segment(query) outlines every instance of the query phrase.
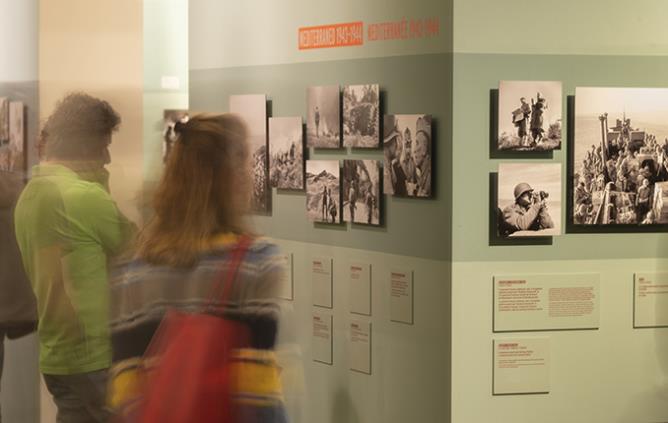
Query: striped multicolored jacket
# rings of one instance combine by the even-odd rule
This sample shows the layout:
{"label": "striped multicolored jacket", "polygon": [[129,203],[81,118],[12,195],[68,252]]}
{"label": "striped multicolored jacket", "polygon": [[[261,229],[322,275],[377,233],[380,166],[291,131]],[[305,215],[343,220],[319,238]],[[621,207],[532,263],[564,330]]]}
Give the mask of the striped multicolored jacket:
{"label": "striped multicolored jacket", "polygon": [[286,422],[283,408],[279,372],[273,352],[276,342],[280,309],[276,294],[284,271],[278,248],[264,238],[254,239],[238,269],[235,283],[226,303],[217,300],[210,303],[211,291],[223,272],[227,272],[231,264],[231,251],[237,243],[237,236],[225,235],[215,239],[210,250],[203,252],[199,261],[193,268],[179,268],[152,265],[140,260],[134,260],[121,267],[118,275],[113,278],[111,289],[111,327],[114,365],[111,370],[110,406],[123,414],[135,403],[141,390],[144,364],[142,357],[167,310],[171,308],[186,312],[202,312],[203,310],[245,323],[249,327],[251,335],[251,347],[235,353],[234,366],[241,374],[239,386],[234,387],[236,399],[248,416],[243,422]]}

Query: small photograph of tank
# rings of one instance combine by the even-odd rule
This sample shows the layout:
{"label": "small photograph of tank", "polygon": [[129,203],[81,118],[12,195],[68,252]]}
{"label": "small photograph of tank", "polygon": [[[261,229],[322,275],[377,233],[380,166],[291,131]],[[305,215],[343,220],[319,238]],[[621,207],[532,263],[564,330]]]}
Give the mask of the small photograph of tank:
{"label": "small photograph of tank", "polygon": [[302,117],[273,117],[269,119],[269,144],[270,166],[270,185],[279,189],[300,190],[304,190],[304,167],[303,140]]}
{"label": "small photograph of tank", "polygon": [[177,138],[177,135],[174,129],[177,122],[186,123],[189,119],[189,112],[186,110],[181,110],[169,109],[163,111],[163,138],[162,151],[163,163],[167,161],[173,145]]}
{"label": "small photograph of tank", "polygon": [[340,128],[341,124],[340,103],[340,89],[338,85],[332,86],[315,86],[307,88],[307,132],[306,134],[308,147],[327,149],[336,149],[340,148]]}
{"label": "small photograph of tank", "polygon": [[367,85],[351,85],[343,87],[343,143],[344,147],[360,148],[378,148],[380,145],[379,126],[379,108],[380,103],[379,98],[379,84],[369,84]]}
{"label": "small photograph of tank", "polygon": [[497,193],[498,197],[497,211],[498,233],[500,237],[522,237],[553,236],[561,234],[561,163],[503,163],[499,165]]}
{"label": "small photograph of tank", "polygon": [[526,151],[547,151],[560,149],[562,140],[562,83],[558,81],[501,81],[499,85],[498,118],[498,139],[497,150]]}
{"label": "small photograph of tank", "polygon": [[347,222],[351,222],[359,224],[376,225],[380,225],[380,195],[379,162],[374,160],[343,160],[342,178],[343,188],[342,196],[343,202],[343,220]]}
{"label": "small photograph of tank", "polygon": [[574,225],[606,226],[615,225],[651,225],[668,223],[668,89],[658,88],[604,88],[576,87],[574,151],[573,156],[573,205],[572,216]]}
{"label": "small photograph of tank", "polygon": [[401,197],[432,197],[431,177],[432,173],[432,146],[431,115],[385,115],[383,123],[384,177],[383,188],[385,194]]}

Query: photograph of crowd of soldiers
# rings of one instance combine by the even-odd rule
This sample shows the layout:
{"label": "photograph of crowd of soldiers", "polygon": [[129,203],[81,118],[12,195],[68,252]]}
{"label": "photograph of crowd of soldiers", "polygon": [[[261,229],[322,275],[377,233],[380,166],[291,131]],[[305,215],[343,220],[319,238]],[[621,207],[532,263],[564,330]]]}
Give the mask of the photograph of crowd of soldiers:
{"label": "photograph of crowd of soldiers", "polygon": [[561,147],[561,130],[562,84],[558,81],[501,81],[499,87],[498,142],[496,147],[500,150],[545,151],[557,149]]}
{"label": "photograph of crowd of soldiers", "polygon": [[269,145],[270,167],[270,186],[282,189],[300,190],[304,189],[304,165],[302,117],[278,117],[269,119]]}
{"label": "photograph of crowd of soldiers", "polygon": [[343,87],[343,144],[345,147],[362,148],[378,148],[380,143],[379,128],[379,110],[380,106],[379,95],[379,84],[369,84],[367,85],[352,85]]}
{"label": "photograph of crowd of soldiers", "polygon": [[268,182],[267,130],[267,106],[266,95],[233,95],[229,97],[229,111],[238,115],[245,121],[249,135],[248,140],[252,157],[251,161],[253,181],[252,210],[256,212],[265,213],[269,211],[270,200]]}
{"label": "photograph of crowd of soldiers", "polygon": [[310,221],[316,222],[337,224],[341,223],[340,202],[340,169],[338,160],[307,160],[306,165],[306,206],[307,216]]}
{"label": "photograph of crowd of soldiers", "polygon": [[[576,113],[582,103],[583,113],[576,116],[573,192],[574,200],[573,220],[575,224],[584,225],[648,224],[668,223],[668,213],[663,204],[663,198],[668,190],[668,113],[668,90],[663,90],[663,101],[660,94],[657,102],[646,97],[647,89],[628,89],[578,88],[576,92]],[[593,114],[587,109],[587,101],[592,95],[607,98],[606,105],[616,112]],[[666,108],[663,113],[647,110],[648,101],[658,107],[661,101]]]}
{"label": "photograph of crowd of soldiers", "polygon": [[431,179],[432,174],[431,115],[386,115],[384,119],[384,140],[383,144],[384,156],[384,175],[383,188],[385,194],[406,197],[428,197],[432,196]]}
{"label": "photograph of crowd of soldiers", "polygon": [[24,117],[25,109],[23,102],[11,101],[5,97],[0,99],[0,171],[16,171],[23,170],[25,166],[25,121]]}
{"label": "photograph of crowd of soldiers", "polygon": [[380,196],[379,173],[379,163],[374,160],[344,160],[342,173],[343,191],[343,221],[361,224],[376,225],[380,225]]}
{"label": "photograph of crowd of soldiers", "polygon": [[340,109],[340,89],[338,85],[333,86],[319,86],[309,87],[307,91],[307,135],[307,146],[318,148],[326,148],[335,149],[340,147],[340,128],[341,124]]}
{"label": "photograph of crowd of soldiers", "polygon": [[526,237],[559,235],[561,231],[561,163],[503,163],[499,165],[497,193],[498,199],[497,211],[498,233],[500,237]]}

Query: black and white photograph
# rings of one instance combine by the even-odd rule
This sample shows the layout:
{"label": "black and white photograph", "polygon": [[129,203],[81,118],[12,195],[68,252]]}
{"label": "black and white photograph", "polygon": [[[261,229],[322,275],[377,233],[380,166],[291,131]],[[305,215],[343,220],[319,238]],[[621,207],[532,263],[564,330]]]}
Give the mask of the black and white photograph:
{"label": "black and white photograph", "polygon": [[562,140],[562,83],[558,81],[501,81],[499,85],[498,118],[498,150],[525,151],[548,151],[560,149]]}
{"label": "black and white photograph", "polygon": [[306,209],[308,219],[313,222],[317,222],[335,224],[341,223],[340,169],[338,160],[306,160]]}
{"label": "black and white photograph", "polygon": [[554,236],[561,234],[561,194],[562,190],[561,163],[543,163],[527,162],[525,163],[503,163],[499,165],[498,176],[497,196],[498,232],[500,237],[521,237]]}
{"label": "black and white photograph", "polygon": [[379,84],[369,84],[365,85],[354,85],[344,86],[343,91],[343,143],[344,147],[360,148],[378,148],[380,145],[380,137],[379,133],[380,119],[379,111],[380,107],[379,90]]}
{"label": "black and white photograph", "polygon": [[334,86],[316,86],[307,88],[307,146],[310,147],[328,149],[336,149],[340,148],[340,128],[341,124],[340,111],[340,87],[336,85]]}
{"label": "black and white photograph", "polygon": [[24,171],[26,162],[25,153],[25,134],[24,105],[22,102],[8,102],[8,114],[7,118],[8,130],[7,142],[0,143],[0,170],[12,172],[17,171]]}
{"label": "black and white photograph", "polygon": [[164,110],[163,115],[163,136],[162,151],[163,163],[167,161],[173,145],[177,138],[174,127],[177,122],[186,123],[189,119],[189,112],[186,110]]}
{"label": "black and white photograph", "polygon": [[401,197],[432,197],[432,148],[431,115],[388,115],[384,117],[383,128],[384,172],[383,189],[385,194]]}
{"label": "black and white photograph", "polygon": [[380,225],[380,193],[379,161],[374,160],[343,160],[342,178],[343,190],[342,194],[343,204],[343,220],[347,222],[370,225]]}
{"label": "black and white photograph", "polygon": [[10,104],[9,98],[5,97],[0,97],[0,147],[4,146],[9,143],[9,102]]}
{"label": "black and white photograph", "polygon": [[253,211],[263,213],[269,212],[269,205],[268,168],[267,145],[267,106],[266,95],[261,94],[259,95],[232,95],[229,99],[229,111],[238,115],[244,119],[248,128],[252,170],[253,178],[253,186],[252,207]]}
{"label": "black and white photograph", "polygon": [[651,225],[668,223],[668,151],[668,88],[621,88],[577,87],[576,91],[575,108],[575,127],[572,172],[573,208],[570,212],[575,225],[604,227],[612,225]]}
{"label": "black and white photograph", "polygon": [[269,119],[269,144],[270,166],[270,185],[279,189],[304,190],[304,157],[302,119],[301,117],[277,117]]}

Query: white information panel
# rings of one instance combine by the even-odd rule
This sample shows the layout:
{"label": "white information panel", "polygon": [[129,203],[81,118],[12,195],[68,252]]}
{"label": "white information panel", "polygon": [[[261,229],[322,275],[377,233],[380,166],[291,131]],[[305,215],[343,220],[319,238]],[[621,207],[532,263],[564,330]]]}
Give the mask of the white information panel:
{"label": "white information panel", "polygon": [[314,257],[312,260],[312,286],[313,304],[321,307],[332,308],[332,258],[328,257]]}
{"label": "white information panel", "polygon": [[293,253],[286,253],[281,255],[280,259],[281,259],[283,267],[285,271],[283,280],[281,282],[280,290],[277,297],[287,300],[294,300],[294,290],[293,267]]}
{"label": "white information panel", "polygon": [[350,312],[358,314],[370,316],[371,314],[371,265],[366,263],[351,262],[349,266],[349,274]]}
{"label": "white information panel", "polygon": [[390,272],[390,321],[413,324],[413,271],[409,269],[392,269]]}
{"label": "white information panel", "polygon": [[351,370],[367,374],[371,374],[371,323],[357,320],[351,320],[349,330],[349,361]]}
{"label": "white information panel", "polygon": [[642,273],[636,273],[634,279],[634,328],[660,327],[668,327],[668,273],[658,273],[644,272]]}
{"label": "white information panel", "polygon": [[541,330],[594,329],[599,328],[599,304],[600,274],[536,274],[528,275],[494,276],[494,332],[505,332]]}
{"label": "white information panel", "polygon": [[332,364],[333,340],[332,334],[333,326],[333,322],[332,315],[314,312],[312,316],[312,353],[314,361],[326,364]]}
{"label": "white information panel", "polygon": [[550,389],[550,339],[546,337],[539,338],[494,339],[494,360],[493,395],[540,393],[548,393]]}

